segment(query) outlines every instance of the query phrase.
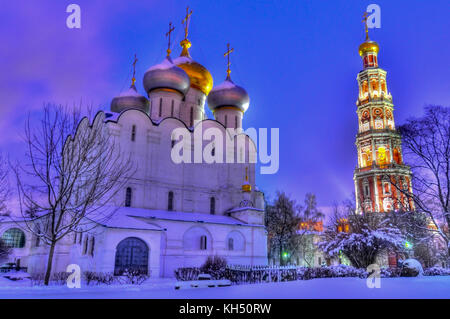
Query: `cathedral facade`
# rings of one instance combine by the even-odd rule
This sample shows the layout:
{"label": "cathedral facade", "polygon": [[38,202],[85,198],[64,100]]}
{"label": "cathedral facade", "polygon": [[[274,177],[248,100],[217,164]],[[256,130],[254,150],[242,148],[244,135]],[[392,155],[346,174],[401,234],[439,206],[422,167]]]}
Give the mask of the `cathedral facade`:
{"label": "cathedral facade", "polygon": [[[134,75],[129,89],[112,99],[110,111],[98,113],[93,121],[101,121],[123,152],[130,155],[137,168],[126,187],[118,192],[117,197],[110,206],[115,213],[107,220],[91,220],[96,227],[80,228],[78,232],[69,235],[57,244],[54,260],[54,272],[66,271],[66,267],[71,264],[79,265],[82,271],[109,272],[120,275],[128,269],[137,269],[153,277],[173,277],[175,268],[184,267],[199,267],[209,256],[216,255],[227,258],[228,264],[267,265],[267,233],[264,225],[265,195],[255,187],[255,164],[256,148],[253,141],[242,130],[243,117],[249,105],[249,97],[246,91],[231,80],[229,62],[225,82],[213,88],[213,78],[207,69],[191,57],[189,50],[191,43],[188,36],[189,13],[185,20],[185,36],[181,43],[181,55],[172,60],[170,46],[162,63],[150,67],[143,76],[143,86],[146,92],[145,96],[137,92]],[[238,133],[231,137],[231,146],[223,144],[225,154],[232,153],[235,159],[233,163],[224,162],[206,163],[174,163],[171,155],[176,143],[172,132],[180,129],[193,139],[196,134],[202,135],[207,128],[214,128],[227,136],[229,128]],[[47,264],[48,248],[18,225],[6,221],[0,223],[0,234],[12,234],[10,246],[14,247],[11,261],[19,262],[31,273],[43,273]],[[205,113],[205,102],[214,114],[214,119],[207,119]],[[240,137],[245,143],[238,143]]]}
{"label": "cathedral facade", "polygon": [[375,42],[370,40],[366,29],[366,41],[359,46],[359,53],[363,61],[363,70],[358,73],[357,79],[359,87],[359,94],[356,102],[359,128],[356,140],[358,163],[354,173],[355,192],[357,209],[358,213],[371,212],[387,212],[397,210],[414,210],[414,204],[410,196],[404,195],[412,192],[410,168],[404,164],[402,155],[401,142],[401,137],[395,127],[393,101],[387,85],[386,71],[379,67],[378,60],[379,45]]}

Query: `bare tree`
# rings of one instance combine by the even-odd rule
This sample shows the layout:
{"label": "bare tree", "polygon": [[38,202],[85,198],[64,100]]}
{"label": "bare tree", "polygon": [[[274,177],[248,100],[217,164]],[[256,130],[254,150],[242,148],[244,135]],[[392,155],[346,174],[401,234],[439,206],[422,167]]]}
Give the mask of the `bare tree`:
{"label": "bare tree", "polygon": [[295,248],[294,241],[300,220],[299,215],[300,207],[295,200],[291,199],[283,192],[277,192],[277,197],[273,203],[273,204],[266,206],[266,226],[268,234],[269,253],[273,260],[277,259],[276,255],[278,255],[280,266],[286,263]]}
{"label": "bare tree", "polygon": [[435,229],[433,231],[441,237],[445,242],[447,247],[447,254],[450,254],[450,232],[449,232],[450,220],[450,107],[436,106],[431,105],[426,107],[424,116],[420,118],[409,118],[406,123],[398,128],[402,136],[404,153],[407,164],[411,167],[413,174],[412,182],[414,191],[410,192],[406,187],[398,187],[396,188],[409,198],[413,199],[417,210],[426,213],[434,225]]}
{"label": "bare tree", "polygon": [[8,167],[4,158],[1,153],[0,155],[0,215],[5,214],[7,213],[6,208],[7,210],[6,203],[10,195],[10,190],[8,180]]}
{"label": "bare tree", "polygon": [[323,224],[324,214],[318,209],[316,195],[313,193],[306,193],[304,203],[304,208],[300,209],[299,220],[300,220],[298,229],[293,240],[295,243],[295,253],[299,255],[308,266],[313,266],[315,254],[318,251],[314,241],[322,230]]}
{"label": "bare tree", "polygon": [[109,132],[104,120],[104,114],[100,111],[91,122],[86,117],[81,119],[80,110],[48,105],[44,107],[42,118],[37,125],[33,125],[29,115],[25,128],[25,139],[28,161],[11,166],[16,178],[23,220],[28,231],[49,246],[48,259],[45,277],[45,285],[49,283],[56,244],[71,233],[91,230],[97,225],[91,222],[108,219],[115,212],[111,207],[116,194],[121,190],[133,174],[134,166],[129,157],[122,154],[114,138]]}

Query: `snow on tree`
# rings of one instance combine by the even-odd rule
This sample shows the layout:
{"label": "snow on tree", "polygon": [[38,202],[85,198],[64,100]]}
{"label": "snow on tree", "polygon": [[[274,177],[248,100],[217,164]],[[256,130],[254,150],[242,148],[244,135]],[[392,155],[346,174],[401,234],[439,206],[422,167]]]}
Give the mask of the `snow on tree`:
{"label": "snow on tree", "polygon": [[[318,244],[319,248],[325,253],[331,257],[337,257],[342,254],[349,259],[353,266],[360,268],[366,268],[370,265],[375,263],[377,257],[382,253],[390,251],[402,251],[405,243],[405,238],[401,231],[394,225],[391,222],[390,218],[384,214],[376,213],[356,214],[353,204],[347,203],[344,211],[335,211],[331,225],[329,225],[324,233],[323,241]],[[342,223],[348,223],[349,229],[341,228]]]}

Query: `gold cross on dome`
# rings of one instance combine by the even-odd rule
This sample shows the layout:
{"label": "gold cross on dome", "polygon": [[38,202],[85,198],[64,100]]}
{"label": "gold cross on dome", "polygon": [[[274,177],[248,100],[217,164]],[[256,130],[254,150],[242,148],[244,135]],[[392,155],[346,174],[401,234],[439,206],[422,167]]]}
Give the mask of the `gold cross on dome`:
{"label": "gold cross on dome", "polygon": [[193,12],[192,9],[189,13],[189,5],[186,10],[186,15],[184,19],[182,21],[183,26],[184,24],[185,36],[186,41],[188,37],[188,30],[189,26],[190,18]]}
{"label": "gold cross on dome", "polygon": [[368,27],[367,23],[368,17],[368,13],[366,12],[364,12],[363,17],[362,23],[363,22],[365,26],[366,40],[369,40]]}
{"label": "gold cross on dome", "polygon": [[230,45],[231,44],[227,43],[227,50],[224,54],[224,57],[227,57],[227,78],[229,78],[231,72],[230,67],[231,64],[230,59],[230,55],[234,50],[232,47],[230,50]]}
{"label": "gold cross on dome", "polygon": [[170,56],[171,51],[170,46],[171,48],[171,34],[174,30],[175,29],[172,24],[172,22],[170,22],[169,25],[169,30],[166,34],[166,37],[168,37],[168,43],[167,56]]}
{"label": "gold cross on dome", "polygon": [[133,64],[133,72],[132,81],[132,85],[134,85],[136,80],[135,76],[136,72],[136,64],[138,60],[137,57],[136,53],[134,56],[134,60],[132,66]]}

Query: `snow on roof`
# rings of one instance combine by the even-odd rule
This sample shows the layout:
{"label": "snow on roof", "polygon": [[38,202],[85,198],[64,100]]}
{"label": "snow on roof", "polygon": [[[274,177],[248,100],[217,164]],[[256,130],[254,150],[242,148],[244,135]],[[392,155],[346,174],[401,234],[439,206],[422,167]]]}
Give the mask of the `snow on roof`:
{"label": "snow on roof", "polygon": [[173,62],[177,65],[187,63],[193,63],[193,59],[190,57],[182,56],[180,56],[176,58]]}
{"label": "snow on roof", "polygon": [[[153,210],[141,208],[127,207],[120,207],[117,212],[123,216],[134,217],[149,219],[157,219],[166,220],[187,222],[210,223],[217,224],[236,225],[258,227],[265,227],[262,225],[247,224],[241,221],[229,216],[219,215],[215,215],[199,213],[183,212],[173,211],[157,210]],[[121,224],[124,225],[125,221]]]}
{"label": "snow on roof", "polygon": [[161,63],[155,65],[150,67],[147,71],[158,70],[165,70],[174,67],[176,67],[172,61],[171,60],[171,59],[166,57]]}
{"label": "snow on roof", "polygon": [[214,88],[214,90],[230,89],[233,88],[237,87],[231,80],[227,79],[224,82]]}
{"label": "snow on roof", "polygon": [[108,228],[134,229],[145,230],[151,230],[160,231],[164,230],[164,229],[155,225],[145,222],[130,215],[128,211],[121,208],[116,209],[112,207],[109,209],[109,214],[99,214],[95,217],[93,214],[89,215],[88,219]]}
{"label": "snow on roof", "polygon": [[142,97],[142,95],[138,93],[136,89],[132,87],[129,88],[129,89],[123,92],[118,95],[120,97],[126,97],[130,96],[135,97]]}

